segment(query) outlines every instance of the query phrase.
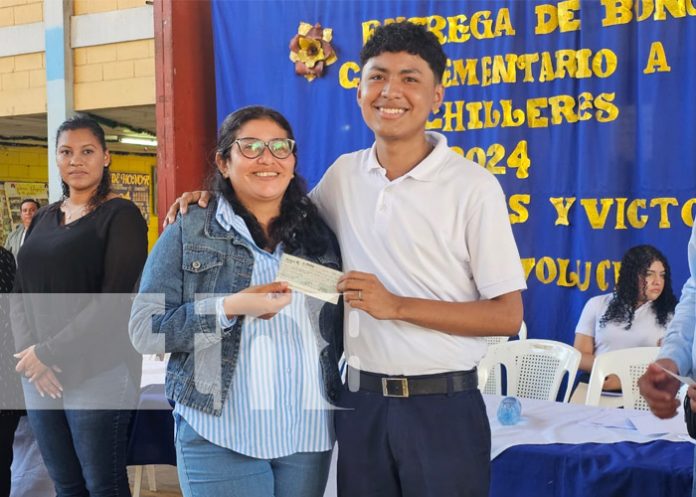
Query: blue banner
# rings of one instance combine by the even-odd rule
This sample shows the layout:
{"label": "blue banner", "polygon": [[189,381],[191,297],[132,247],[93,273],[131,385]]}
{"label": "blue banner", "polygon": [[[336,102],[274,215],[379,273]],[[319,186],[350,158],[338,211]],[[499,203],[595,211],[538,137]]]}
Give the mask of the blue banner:
{"label": "blue banner", "polygon": [[495,174],[506,192],[511,220],[527,277],[528,289],[524,294],[525,315],[530,337],[554,339],[572,343],[576,321],[588,297],[613,290],[622,254],[633,245],[647,243],[657,246],[670,260],[676,296],[687,277],[686,248],[696,200],[695,108],[696,66],[696,0],[571,0],[560,2],[509,0],[469,1],[213,0],[218,122],[241,105],[262,104],[276,108],[290,119],[298,142],[300,171],[313,186],[338,155],[371,146],[374,137],[363,121],[355,97],[360,74],[359,51],[377,26],[403,19],[424,24],[438,36],[449,59],[444,79],[446,101],[438,113],[430,117],[427,128],[447,135],[450,146]]}

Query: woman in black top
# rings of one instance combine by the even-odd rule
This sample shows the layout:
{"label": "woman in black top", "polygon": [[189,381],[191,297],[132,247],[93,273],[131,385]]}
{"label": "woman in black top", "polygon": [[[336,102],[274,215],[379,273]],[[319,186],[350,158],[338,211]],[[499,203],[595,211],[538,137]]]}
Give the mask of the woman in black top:
{"label": "woman in black top", "polygon": [[9,315],[8,311],[9,303],[8,294],[11,290],[15,275],[15,262],[13,254],[0,246],[0,497],[8,497],[10,493],[11,481],[10,469],[13,458],[13,452],[12,447],[15,433],[22,411],[23,400],[19,379],[14,371],[15,361],[12,356],[14,345],[9,324]]}
{"label": "woman in black top", "polygon": [[15,291],[22,294],[13,299],[12,319],[18,363],[16,369],[21,373],[29,420],[58,496],[130,496],[125,465],[128,428],[132,410],[137,400],[141,359],[130,344],[127,329],[130,305],[129,299],[147,255],[146,226],[140,212],[132,202],[117,197],[111,190],[109,167],[110,157],[101,127],[90,117],[76,116],[60,125],[57,135],[57,161],[63,183],[64,200],[45,207],[35,215],[19,254]]}

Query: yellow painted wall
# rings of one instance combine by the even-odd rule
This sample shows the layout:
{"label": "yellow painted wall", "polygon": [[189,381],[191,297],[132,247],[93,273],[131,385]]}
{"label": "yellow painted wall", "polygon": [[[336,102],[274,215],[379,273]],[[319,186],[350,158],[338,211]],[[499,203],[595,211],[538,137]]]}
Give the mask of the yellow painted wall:
{"label": "yellow painted wall", "polygon": [[[43,0],[0,0],[0,27],[39,22],[43,22]],[[73,5],[73,15],[80,15],[98,13],[146,6],[145,0],[74,0]]]}
{"label": "yellow painted wall", "polygon": [[73,15],[80,15],[119,10],[145,6],[145,0],[74,0],[73,5]]}
{"label": "yellow painted wall", "polygon": [[[74,93],[76,110],[84,110],[115,107],[155,104],[155,82],[154,39],[80,48],[73,50],[74,64]],[[145,0],[73,0],[73,15],[92,14],[141,7],[145,6]]]}
{"label": "yellow painted wall", "polygon": [[[25,182],[48,182],[48,164],[47,149],[39,147],[16,147],[0,146],[0,182],[12,181]],[[151,169],[156,163],[156,157],[123,155],[113,154],[111,170],[114,172],[151,173]],[[155,213],[151,212],[148,233],[149,249],[153,246],[158,236],[158,219]],[[151,211],[156,207],[151,205]]]}
{"label": "yellow painted wall", "polygon": [[47,168],[48,160],[45,148],[37,147],[12,147],[0,146],[0,182],[11,181],[38,182],[48,182],[48,177]]}
{"label": "yellow painted wall", "polygon": [[16,25],[34,23],[43,21],[43,0],[0,0],[0,27],[12,26]]}
{"label": "yellow painted wall", "polygon": [[[136,173],[140,173],[151,174],[152,167],[156,166],[156,156],[119,155],[112,154],[111,172]],[[153,200],[151,196],[150,209],[150,214],[148,230],[148,246],[149,250],[153,247],[158,237],[158,218],[156,212],[156,205],[153,205]]]}
{"label": "yellow painted wall", "polygon": [[[42,52],[0,58],[0,116],[33,114],[46,112],[45,79],[45,56]],[[0,28],[42,22],[43,18],[43,0],[0,0]]]}
{"label": "yellow painted wall", "polygon": [[149,39],[73,49],[74,67],[74,94],[76,110],[83,110],[140,105],[150,105],[155,103],[155,80],[154,39]]}
{"label": "yellow painted wall", "polygon": [[[149,39],[73,49],[74,77],[74,104],[76,110],[92,110],[125,106],[150,105],[155,104],[155,80],[154,39]],[[46,113],[46,95],[45,54],[40,52],[0,58],[0,116],[14,116]],[[0,28],[10,26],[43,21],[43,0],[0,0]],[[74,15],[79,15],[145,6],[144,0],[75,0],[74,5]]]}
{"label": "yellow painted wall", "polygon": [[4,57],[0,57],[0,116],[10,116],[46,113],[46,87],[45,56],[44,52]]}

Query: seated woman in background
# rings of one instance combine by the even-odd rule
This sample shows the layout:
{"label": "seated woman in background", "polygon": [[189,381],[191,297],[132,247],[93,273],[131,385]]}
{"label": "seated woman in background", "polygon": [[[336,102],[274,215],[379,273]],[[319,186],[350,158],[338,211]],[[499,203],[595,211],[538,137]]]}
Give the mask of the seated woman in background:
{"label": "seated woman in background", "polygon": [[[595,357],[606,352],[633,347],[658,346],[672,317],[677,301],[672,289],[670,267],[664,255],[654,247],[649,245],[639,245],[628,250],[622,258],[618,281],[613,293],[593,297],[586,303],[576,327],[574,345],[582,354],[579,369],[591,373]],[[621,386],[617,376],[611,375],[604,382],[603,390],[619,390]]]}

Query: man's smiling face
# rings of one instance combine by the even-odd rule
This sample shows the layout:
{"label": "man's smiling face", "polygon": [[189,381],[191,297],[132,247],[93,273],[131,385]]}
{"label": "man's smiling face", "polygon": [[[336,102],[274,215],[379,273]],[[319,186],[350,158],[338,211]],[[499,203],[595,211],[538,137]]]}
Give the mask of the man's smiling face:
{"label": "man's smiling face", "polygon": [[444,90],[439,81],[436,82],[433,72],[427,62],[419,56],[404,52],[384,52],[367,60],[362,70],[362,75],[357,96],[364,120],[369,128],[374,132],[377,139],[390,140],[409,140],[422,133],[430,112],[438,108],[442,102]]}

